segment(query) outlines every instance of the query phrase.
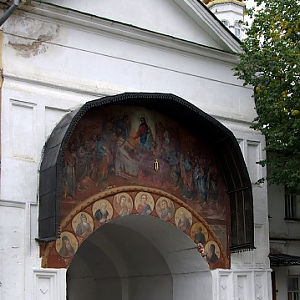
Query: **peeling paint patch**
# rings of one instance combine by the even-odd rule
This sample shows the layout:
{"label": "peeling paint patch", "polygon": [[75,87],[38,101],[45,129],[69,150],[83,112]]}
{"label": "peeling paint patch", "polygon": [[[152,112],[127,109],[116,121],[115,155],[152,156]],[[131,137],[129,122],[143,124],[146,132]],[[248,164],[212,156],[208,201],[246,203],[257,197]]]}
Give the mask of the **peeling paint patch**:
{"label": "peeling paint patch", "polygon": [[43,22],[39,20],[35,20],[23,17],[16,18],[12,18],[9,23],[7,27],[6,33],[8,34],[8,45],[17,51],[17,54],[27,58],[30,57],[39,55],[44,53],[48,51],[49,46],[46,42],[50,41],[57,37],[59,32],[59,26],[55,24],[51,24]]}

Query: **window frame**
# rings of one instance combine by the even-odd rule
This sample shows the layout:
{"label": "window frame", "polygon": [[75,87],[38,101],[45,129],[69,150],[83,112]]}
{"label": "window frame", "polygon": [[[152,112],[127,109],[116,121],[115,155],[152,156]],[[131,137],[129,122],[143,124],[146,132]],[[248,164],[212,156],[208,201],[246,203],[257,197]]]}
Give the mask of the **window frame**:
{"label": "window frame", "polygon": [[[288,300],[299,300],[300,293],[299,286],[299,277],[297,276],[288,276],[287,281],[288,281],[287,284],[288,289],[287,290],[288,295]],[[296,282],[296,289],[291,289],[290,280],[292,279],[297,279]]]}
{"label": "window frame", "polygon": [[221,20],[221,21],[225,27],[226,26],[228,29],[230,25],[228,20],[224,19]]}
{"label": "window frame", "polygon": [[234,33],[237,38],[241,39],[242,29],[242,27],[240,23],[238,22],[240,21],[235,21],[234,24]]}
{"label": "window frame", "polygon": [[293,220],[300,221],[299,214],[298,202],[300,201],[300,195],[290,192],[288,188],[286,186],[285,188],[285,192],[284,196],[285,202],[285,220]]}

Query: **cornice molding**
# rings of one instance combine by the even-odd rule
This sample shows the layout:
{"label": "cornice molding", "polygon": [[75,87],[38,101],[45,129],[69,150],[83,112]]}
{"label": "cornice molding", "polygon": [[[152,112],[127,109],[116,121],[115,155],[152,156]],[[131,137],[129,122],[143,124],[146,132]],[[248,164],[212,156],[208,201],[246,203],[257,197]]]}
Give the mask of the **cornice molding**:
{"label": "cornice molding", "polygon": [[[123,87],[102,86],[101,85],[97,91],[90,86],[85,88],[81,88],[76,85],[73,86],[64,84],[60,85],[54,82],[40,81],[32,79],[18,77],[11,74],[3,74],[6,84],[10,84],[10,82],[16,82],[19,84],[24,84],[29,85],[28,89],[32,88],[29,86],[40,86],[54,91],[59,90],[64,92],[77,94],[87,97],[87,101],[108,96],[115,96],[115,95],[127,92],[144,92],[139,90],[129,90]],[[252,122],[244,120],[240,117],[236,116],[224,116],[224,114],[210,113],[210,115],[217,120],[222,123],[226,122],[230,122],[233,124],[242,124],[248,128],[252,123]],[[244,87],[249,89],[252,87]],[[198,108],[202,108],[195,104]]]}
{"label": "cornice molding", "polygon": [[[172,51],[178,51],[183,52],[187,55],[193,55],[205,57],[212,59],[230,63],[237,64],[239,60],[237,53],[240,51],[238,47],[233,47],[227,51],[221,50],[171,36],[147,30],[146,29],[122,23],[81,12],[64,7],[38,1],[32,1],[31,3],[32,7],[22,12],[33,18],[51,19],[57,23],[64,24],[73,24],[79,28],[91,32],[95,32],[111,36],[115,35],[132,41],[154,45]],[[211,26],[220,26],[220,31],[225,30],[218,22],[214,22],[217,24],[211,23]],[[206,13],[209,13],[208,9]]]}
{"label": "cornice molding", "polygon": [[7,200],[0,199],[0,207],[9,207],[14,208],[25,209],[26,205],[26,203],[17,201]]}
{"label": "cornice molding", "polygon": [[[214,33],[216,42],[223,46],[225,48],[229,48],[231,52],[237,53],[241,52],[240,42],[215,16],[202,2],[200,4],[198,0],[174,0],[182,9],[186,11],[191,18],[208,33]],[[211,38],[213,36],[210,34]],[[202,5],[204,8],[203,10]]]}

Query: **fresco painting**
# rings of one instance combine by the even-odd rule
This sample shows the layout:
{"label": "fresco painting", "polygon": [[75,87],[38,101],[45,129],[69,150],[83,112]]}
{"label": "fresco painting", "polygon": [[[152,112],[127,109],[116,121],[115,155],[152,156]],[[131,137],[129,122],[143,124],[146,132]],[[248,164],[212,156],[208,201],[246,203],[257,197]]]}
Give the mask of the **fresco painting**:
{"label": "fresco painting", "polygon": [[102,224],[103,223],[105,223],[110,220],[113,214],[113,208],[111,204],[108,200],[104,199],[103,199],[94,203],[93,208],[93,215],[98,222]]}
{"label": "fresco painting", "polygon": [[151,195],[151,194],[143,192],[139,192],[141,193],[138,193],[135,199],[135,207],[137,211],[140,215],[145,215],[143,216],[150,215],[154,208],[154,201],[152,196]]}
{"label": "fresco painting", "polygon": [[167,221],[173,218],[175,211],[174,205],[172,201],[165,197],[161,197],[157,200],[156,205],[156,211],[158,215],[162,220]]}
{"label": "fresco painting", "polygon": [[175,211],[175,220],[176,226],[180,229],[185,233],[188,234],[192,225],[192,215],[190,211],[183,207],[181,207]]}
{"label": "fresco painting", "polygon": [[56,250],[58,254],[62,257],[67,259],[71,259],[76,252],[78,248],[78,244],[77,240],[73,234],[69,232],[63,232],[62,231],[61,236],[56,242]]}
{"label": "fresco painting", "polygon": [[118,215],[122,217],[122,216],[126,216],[130,214],[132,210],[133,206],[133,201],[130,195],[126,193],[121,193],[123,194],[118,194],[114,197],[113,204],[115,210]]}
{"label": "fresco painting", "polygon": [[72,225],[73,229],[77,236],[82,237],[86,237],[93,232],[93,228],[94,228],[92,217],[88,214],[84,212],[81,212],[74,217],[72,221]]}
{"label": "fresco painting", "polygon": [[[68,267],[72,259],[78,248],[91,233],[111,220],[121,217],[125,217],[130,214],[139,214],[151,217],[157,217],[176,226],[191,238],[195,243],[195,247],[207,261],[211,268],[228,267],[229,261],[227,253],[227,249],[223,246],[218,237],[205,220],[196,212],[188,207],[186,203],[172,195],[157,189],[137,186],[113,188],[88,198],[77,207],[62,221],[61,226],[62,231],[61,236],[56,242],[52,242],[47,245],[43,258],[43,264],[46,268],[50,266],[55,268]],[[121,213],[123,205],[127,207],[125,215]],[[166,210],[164,203],[170,209]],[[147,201],[141,201],[146,197]],[[101,217],[98,216],[101,209]]]}
{"label": "fresco painting", "polygon": [[203,248],[208,238],[208,233],[206,228],[200,223],[196,223],[192,226],[191,230],[191,234],[190,236],[193,241],[197,244],[202,244]]}
{"label": "fresco painting", "polygon": [[[103,108],[99,107],[88,112],[77,125],[69,141],[65,156],[65,165],[62,179],[63,195],[61,213],[63,219],[69,211],[89,196],[112,186],[132,185],[150,186],[166,190],[183,199],[194,209],[202,212],[203,216],[210,217],[213,210],[213,219],[226,220],[226,208],[224,196],[225,187],[212,151],[205,141],[201,140],[201,127],[199,136],[180,126],[173,120],[152,110],[148,110],[142,107],[137,107],[114,105]],[[159,163],[159,172],[154,171],[154,161]]]}
{"label": "fresco painting", "polygon": [[220,257],[220,251],[219,247],[216,242],[212,241],[208,242],[207,243],[205,246],[205,257],[207,262],[211,264],[213,264],[217,263]]}
{"label": "fresco painting", "polygon": [[201,136],[201,127],[193,132],[166,116],[143,107],[112,105],[91,109],[78,123],[68,142],[64,157],[64,172],[62,176],[61,223],[61,238],[46,247],[44,258],[45,265],[56,267],[66,266],[67,262],[66,256],[60,254],[63,236],[67,236],[77,248],[89,234],[114,218],[135,214],[157,217],[173,224],[189,236],[203,251],[211,268],[220,267],[229,267],[228,230],[228,199],[223,178],[215,159],[213,150]]}

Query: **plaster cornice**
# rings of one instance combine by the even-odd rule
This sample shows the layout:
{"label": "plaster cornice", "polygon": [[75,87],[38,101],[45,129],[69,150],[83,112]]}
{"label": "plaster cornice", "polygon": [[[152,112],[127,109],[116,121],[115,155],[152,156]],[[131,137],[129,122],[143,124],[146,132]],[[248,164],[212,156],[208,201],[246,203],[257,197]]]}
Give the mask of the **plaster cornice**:
{"label": "plaster cornice", "polygon": [[201,1],[201,3],[197,0],[174,0],[188,15],[220,45],[223,46],[223,49],[228,49],[236,53],[240,53],[241,51],[240,45],[240,41],[228,30],[226,28],[213,14]]}
{"label": "plaster cornice", "polygon": [[[31,9],[26,8],[26,14],[31,15],[36,18],[37,17],[55,20],[56,23],[66,24],[69,23],[73,24],[84,30],[110,35],[116,35],[124,39],[134,40],[136,42],[146,43],[167,49],[171,51],[177,50],[191,55],[197,55],[234,64],[237,64],[239,59],[236,53],[240,52],[240,48],[237,42],[231,47],[227,47],[226,50],[222,50],[210,47],[172,36],[159,33],[148,30],[128,24],[123,23],[74,10],[64,7],[38,1],[31,1]],[[221,31],[223,25],[216,22],[211,24],[211,26],[219,25]],[[209,13],[208,9],[205,10],[208,18]],[[197,15],[199,19],[201,16]]]}
{"label": "plaster cornice", "polygon": [[0,199],[0,207],[9,207],[14,208],[25,209],[26,205],[26,203],[17,201],[7,200]]}
{"label": "plaster cornice", "polygon": [[[112,96],[123,93],[130,92],[142,93],[142,90],[132,90],[132,88],[128,89],[121,87],[114,86],[108,85],[102,85],[97,89],[95,88],[96,84],[90,86],[80,87],[76,84],[72,85],[61,84],[61,85],[56,82],[46,81],[40,81],[32,79],[18,77],[11,74],[4,73],[3,75],[7,86],[9,87],[14,86],[14,82],[18,82],[18,84],[24,84],[24,89],[31,90],[34,86],[38,86],[49,89],[52,92],[58,90],[61,92],[74,93],[86,97],[87,101],[108,96]],[[210,115],[217,120],[222,123],[229,122],[234,125],[238,124],[239,125],[243,124],[251,133],[255,130],[249,130],[249,126],[253,123],[250,121],[246,121],[240,116],[235,115],[227,116],[223,114],[211,112]],[[243,88],[251,89],[251,87],[245,87]],[[192,103],[192,99],[188,100]],[[82,102],[77,102],[81,105]],[[195,103],[196,107],[198,105]]]}

